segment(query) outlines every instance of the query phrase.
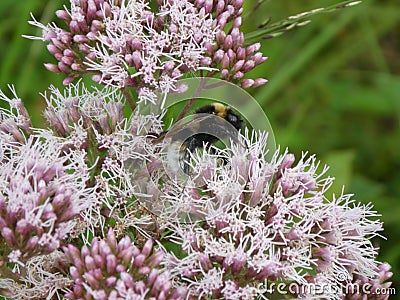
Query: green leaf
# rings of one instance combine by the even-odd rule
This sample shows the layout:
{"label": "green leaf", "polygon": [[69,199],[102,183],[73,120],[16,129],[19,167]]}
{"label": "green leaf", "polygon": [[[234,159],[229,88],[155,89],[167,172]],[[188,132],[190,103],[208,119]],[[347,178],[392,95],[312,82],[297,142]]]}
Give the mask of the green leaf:
{"label": "green leaf", "polygon": [[[335,180],[330,190],[330,194],[332,193],[338,196],[342,193],[343,186],[348,187],[350,184],[353,173],[353,164],[355,156],[355,150],[340,150],[329,152],[326,156],[321,159],[321,161],[329,166],[329,170],[326,174],[335,178]],[[346,187],[346,192],[348,189]]]}
{"label": "green leaf", "polygon": [[258,41],[262,38],[269,38],[273,37],[278,36],[286,31],[290,30],[296,27],[304,26],[310,22],[309,18],[316,15],[323,13],[328,13],[333,12],[346,7],[353,6],[360,3],[362,1],[356,1],[348,0],[323,8],[318,8],[291,16],[277,22],[271,23],[269,17],[261,23],[258,30],[256,30],[245,35],[246,42],[250,43]]}

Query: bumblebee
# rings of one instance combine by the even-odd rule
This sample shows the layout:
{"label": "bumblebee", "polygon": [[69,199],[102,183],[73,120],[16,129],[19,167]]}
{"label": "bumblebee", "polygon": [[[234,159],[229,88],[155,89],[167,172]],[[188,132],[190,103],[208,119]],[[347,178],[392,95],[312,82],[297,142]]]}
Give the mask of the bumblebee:
{"label": "bumblebee", "polygon": [[198,148],[212,144],[224,138],[237,138],[237,133],[242,127],[244,123],[240,116],[229,107],[219,103],[214,103],[198,108],[193,115],[193,120],[183,125],[179,124],[164,132],[154,139],[154,143],[164,140],[166,136],[170,137],[172,143],[179,143],[180,147],[178,159],[185,174],[189,175],[190,162],[191,154]]}

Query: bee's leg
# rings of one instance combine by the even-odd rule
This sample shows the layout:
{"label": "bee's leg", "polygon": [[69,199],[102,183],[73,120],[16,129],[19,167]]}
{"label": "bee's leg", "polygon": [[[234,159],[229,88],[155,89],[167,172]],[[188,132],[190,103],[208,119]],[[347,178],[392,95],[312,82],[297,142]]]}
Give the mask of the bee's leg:
{"label": "bee's leg", "polygon": [[186,148],[185,151],[184,155],[183,170],[186,175],[189,175],[189,170],[190,164],[189,166],[190,158],[190,152],[188,148]]}
{"label": "bee's leg", "polygon": [[191,152],[192,154],[195,150],[197,146],[196,144],[196,140],[193,138],[191,137],[187,139],[182,146],[184,152],[183,153],[183,170],[186,175],[189,175],[190,164],[191,158]]}

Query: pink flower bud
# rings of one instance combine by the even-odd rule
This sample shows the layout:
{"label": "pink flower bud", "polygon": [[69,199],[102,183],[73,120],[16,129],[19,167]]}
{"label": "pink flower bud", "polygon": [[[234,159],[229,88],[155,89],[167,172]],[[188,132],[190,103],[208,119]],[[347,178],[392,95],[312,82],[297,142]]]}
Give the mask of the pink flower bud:
{"label": "pink flower bud", "polygon": [[223,45],[225,41],[226,37],[226,33],[223,31],[218,31],[216,35],[216,40],[219,45]]}
{"label": "pink flower bud", "polygon": [[134,260],[133,264],[136,266],[138,266],[138,267],[143,265],[146,259],[146,256],[142,254],[139,255],[134,258]]}
{"label": "pink flower bud", "polygon": [[111,249],[106,240],[100,240],[99,243],[99,254],[104,258],[108,255],[112,253]]}
{"label": "pink flower bud", "polygon": [[244,2],[244,0],[234,0],[233,2],[233,6],[237,9],[239,9],[243,6]]}
{"label": "pink flower bud", "polygon": [[110,226],[110,228],[107,235],[107,243],[110,248],[111,252],[115,252],[117,249],[117,242],[115,234],[112,228]]}
{"label": "pink flower bud", "polygon": [[102,12],[100,9],[97,13],[97,16],[102,19],[105,16],[110,16],[111,12],[111,5],[107,2],[105,1],[101,4],[102,8]]}
{"label": "pink flower bud", "polygon": [[81,274],[75,266],[71,266],[70,269],[70,273],[73,280],[76,281],[79,279],[82,279]]}
{"label": "pink flower bud", "polygon": [[82,65],[78,63],[72,63],[71,65],[71,69],[75,71],[81,71],[82,69]]}
{"label": "pink flower bud", "polygon": [[245,62],[245,60],[241,60],[237,61],[231,69],[231,72],[235,73],[236,72],[240,71],[243,66]]}
{"label": "pink flower bud", "polygon": [[242,60],[244,60],[246,57],[246,50],[244,48],[240,47],[236,50],[237,58],[237,59]]}
{"label": "pink flower bud", "polygon": [[100,268],[105,267],[106,262],[105,261],[104,257],[98,254],[94,254],[93,257],[95,265]]}
{"label": "pink flower bud", "polygon": [[57,10],[56,12],[56,16],[61,19],[67,21],[67,22],[71,20],[70,14],[67,11],[63,10]]}
{"label": "pink flower bud", "polygon": [[210,56],[214,53],[214,45],[209,42],[206,42],[204,45],[206,54]]}
{"label": "pink flower bud", "polygon": [[216,51],[214,55],[214,58],[213,58],[216,63],[217,63],[221,62],[224,56],[224,51],[221,49],[220,49]]}
{"label": "pink flower bud", "polygon": [[213,0],[205,0],[204,6],[206,13],[211,13],[211,12],[213,8]]}
{"label": "pink flower bud", "polygon": [[87,11],[86,16],[89,22],[92,20],[96,18],[97,8],[95,2],[92,0],[88,0],[87,3]]}
{"label": "pink flower bud", "polygon": [[246,61],[243,67],[243,71],[246,72],[250,71],[250,70],[254,69],[255,65],[254,61],[250,60],[249,60],[247,61]]}
{"label": "pink flower bud", "polygon": [[88,32],[89,30],[87,23],[84,21],[79,21],[78,24],[80,31],[81,32]]}
{"label": "pink flower bud", "polygon": [[89,53],[90,51],[89,47],[85,44],[78,44],[78,47],[79,51],[85,53]]}
{"label": "pink flower bud", "polygon": [[139,51],[134,51],[136,52],[132,53],[132,57],[133,63],[136,69],[139,70],[142,66],[143,64],[142,63],[141,56]]}
{"label": "pink flower bud", "polygon": [[2,228],[6,226],[7,224],[5,220],[3,219],[5,218],[0,217],[0,228]]}
{"label": "pink flower bud", "polygon": [[71,70],[70,69],[67,65],[62,62],[58,62],[58,65],[57,65],[61,72],[62,71],[64,73],[69,74]]}
{"label": "pink flower bud", "polygon": [[151,269],[147,266],[143,266],[141,267],[140,267],[138,271],[139,271],[140,274],[147,275],[150,273]]}
{"label": "pink flower bud", "polygon": [[227,53],[225,53],[221,62],[221,68],[224,69],[228,68],[230,63],[229,57],[228,57]]}
{"label": "pink flower bud", "polygon": [[74,35],[73,40],[74,42],[79,43],[87,43],[89,40],[86,35]]}
{"label": "pink flower bud", "polygon": [[234,76],[235,79],[240,79],[244,77],[244,73],[240,71],[239,71],[235,73]]}
{"label": "pink flower bud", "polygon": [[172,72],[170,77],[176,79],[174,78],[178,78],[182,76],[182,74],[180,70],[176,69],[174,69],[173,72]]}
{"label": "pink flower bud", "polygon": [[96,59],[96,54],[92,52],[91,52],[85,56],[86,61],[87,60],[92,61]]}
{"label": "pink flower bud", "polygon": [[84,289],[82,285],[80,284],[82,284],[82,280],[80,281],[75,282],[79,284],[74,285],[73,290],[73,295],[71,297],[72,299],[76,297],[80,298],[79,299],[83,298]]}
{"label": "pink flower bud", "polygon": [[253,87],[257,87],[265,84],[269,81],[268,80],[263,78],[259,78],[255,79]]}
{"label": "pink flower bud", "polygon": [[133,287],[133,280],[130,274],[125,272],[121,272],[120,277],[120,278],[124,283],[126,287],[131,288]]}
{"label": "pink flower bud", "polygon": [[231,35],[228,35],[225,39],[223,46],[225,51],[227,51],[227,50],[232,48],[233,44],[233,40]]}
{"label": "pink flower bud", "polygon": [[69,24],[69,28],[72,33],[77,33],[81,31],[78,23],[76,20],[71,20],[71,22]]}
{"label": "pink flower bud", "polygon": [[252,55],[260,49],[261,45],[258,41],[257,43],[255,43],[251,45],[246,48],[246,52],[247,56],[251,56]]}
{"label": "pink flower bud", "polygon": [[52,72],[58,73],[62,73],[61,72],[58,67],[59,66],[49,63],[45,63],[44,65],[46,69]]}
{"label": "pink flower bud", "polygon": [[164,65],[164,70],[168,72],[172,71],[174,69],[175,63],[174,61],[167,61]]}
{"label": "pink flower bud", "polygon": [[145,255],[147,257],[149,256],[152,250],[154,244],[153,240],[149,239],[148,239],[142,249],[141,254]]}
{"label": "pink flower bud", "polygon": [[224,29],[227,23],[227,18],[225,14],[224,13],[220,15],[217,19],[217,25],[218,25],[220,30],[223,32],[222,30]]}
{"label": "pink flower bud", "polygon": [[120,264],[118,264],[115,269],[117,273],[121,273],[126,271],[126,269],[124,265]]}
{"label": "pink flower bud", "polygon": [[55,53],[54,56],[59,62],[63,56],[61,53]]}
{"label": "pink flower bud", "polygon": [[92,271],[94,272],[92,272],[93,276],[97,279],[95,280],[101,281],[105,278],[104,277],[102,273],[102,270],[98,268]]}
{"label": "pink flower bud", "polygon": [[69,49],[65,49],[63,52],[63,54],[64,56],[73,57],[75,56],[75,52],[74,51]]}
{"label": "pink flower bud", "polygon": [[[110,288],[114,287],[115,286],[117,282],[117,278],[114,276],[110,276],[106,278],[106,286]],[[111,274],[113,273],[108,273]]]}
{"label": "pink flower bud", "polygon": [[242,17],[240,16],[236,18],[235,19],[233,25],[233,29],[239,29],[241,27],[242,23]]}
{"label": "pink flower bud", "polygon": [[90,270],[94,270],[96,267],[96,265],[92,256],[86,256],[84,260],[85,261],[85,265],[86,269]]}
{"label": "pink flower bud", "polygon": [[162,261],[164,257],[164,252],[161,250],[159,250],[151,256],[151,258],[148,263],[148,266],[153,267],[157,267]]}
{"label": "pink flower bud", "polygon": [[48,51],[53,55],[55,55],[57,53],[61,53],[61,50],[54,45],[52,44],[48,44],[47,47]]}
{"label": "pink flower bud", "polygon": [[253,86],[254,82],[254,80],[252,79],[244,79],[241,83],[241,87],[244,88],[249,88]]}
{"label": "pink flower bud", "polygon": [[88,32],[86,35],[86,38],[91,41],[93,41],[97,40],[97,32],[95,31],[90,31],[92,32]]}
{"label": "pink flower bud", "polygon": [[15,245],[15,237],[13,232],[9,227],[5,227],[1,229],[1,233],[4,239],[10,247],[16,246]]}
{"label": "pink flower bud", "polygon": [[102,29],[103,25],[103,23],[101,21],[97,20],[93,20],[91,24],[91,29],[90,27],[91,32],[96,32]]}
{"label": "pink flower bud", "polygon": [[61,59],[62,62],[67,65],[71,65],[74,61],[75,60],[71,57],[65,56],[64,55]]}
{"label": "pink flower bud", "polygon": [[220,14],[224,11],[225,5],[225,1],[223,0],[218,0],[215,10],[218,16]]}
{"label": "pink flower bud", "polygon": [[102,76],[97,74],[95,75],[94,75],[91,77],[94,82],[100,83],[102,79]]}
{"label": "pink flower bud", "polygon": [[208,255],[202,253],[199,258],[199,261],[201,266],[204,271],[208,271],[209,270],[213,267],[210,259]]}
{"label": "pink flower bud", "polygon": [[[117,246],[117,252],[120,252],[127,249],[130,249],[133,251],[135,250],[131,249],[131,248],[132,244],[131,239],[130,240],[129,236],[126,236],[120,240]],[[140,252],[141,251],[136,248],[134,249],[137,249],[139,255]]]}
{"label": "pink flower bud", "polygon": [[115,256],[116,255],[108,255],[106,259],[106,265],[107,273],[110,274],[114,274],[116,266],[117,266],[117,260]]}
{"label": "pink flower bud", "polygon": [[[238,43],[238,40],[240,36],[240,32],[239,28],[233,28],[230,34],[231,35],[235,46],[240,45],[242,45]],[[235,48],[234,46],[233,48]]]}
{"label": "pink flower bud", "polygon": [[168,29],[170,33],[177,33],[179,29],[178,28],[176,25],[177,24],[172,24],[174,23],[170,24],[169,28]]}
{"label": "pink flower bud", "polygon": [[[91,273],[87,272],[85,274],[85,281],[92,287],[96,289],[100,288],[99,282],[98,281]],[[97,300],[97,296],[96,294],[96,298]]]}
{"label": "pink flower bud", "polygon": [[172,293],[171,292],[170,299],[182,299],[186,298],[186,296],[188,292],[187,292],[186,288],[182,287],[180,287],[176,288]]}
{"label": "pink flower bud", "polygon": [[159,274],[159,271],[156,269],[152,269],[149,275],[148,274],[148,278],[147,282],[149,285],[153,285],[154,282],[157,278]]}
{"label": "pink flower bud", "polygon": [[[57,48],[60,50],[66,49],[65,48],[65,44],[61,42],[61,41],[56,38],[52,38],[51,40],[51,44],[52,44]],[[57,51],[60,52],[62,51]]]}
{"label": "pink flower bud", "polygon": [[63,82],[63,85],[67,85],[74,81],[75,78],[71,76],[67,77],[63,80],[62,84]]}

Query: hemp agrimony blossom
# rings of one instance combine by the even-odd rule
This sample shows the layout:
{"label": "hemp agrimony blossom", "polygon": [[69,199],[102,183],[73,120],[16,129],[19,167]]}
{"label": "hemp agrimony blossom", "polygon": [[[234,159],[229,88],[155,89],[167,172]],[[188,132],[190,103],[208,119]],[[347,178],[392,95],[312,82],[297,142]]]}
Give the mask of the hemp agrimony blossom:
{"label": "hemp agrimony blossom", "polygon": [[[91,178],[88,184],[96,187],[93,193],[97,200],[95,205],[84,211],[83,221],[90,227],[92,232],[104,227],[104,218],[112,218],[122,225],[127,224],[135,227],[131,220],[126,219],[127,210],[125,206],[135,198],[139,190],[137,187],[138,183],[132,180],[135,173],[139,171],[145,161],[157,160],[155,145],[150,143],[147,136],[150,132],[154,133],[161,132],[162,125],[158,117],[150,115],[142,115],[136,111],[129,119],[123,116],[124,98],[118,89],[111,87],[90,91],[81,83],[69,85],[64,93],[53,87],[50,94],[44,94],[47,105],[45,116],[51,127],[51,131],[47,130],[40,131],[41,136],[48,139],[55,135],[63,138],[62,147],[67,152],[81,154],[83,158],[83,162],[91,171]],[[138,202],[129,207],[129,215],[141,209]],[[149,221],[142,213],[143,219],[136,219],[136,224],[147,226]],[[127,165],[131,166],[129,170],[125,169]]]}
{"label": "hemp agrimony blossom", "polygon": [[13,86],[9,86],[9,87],[13,95],[12,99],[8,97],[0,90],[0,100],[7,102],[9,106],[9,109],[0,108],[0,136],[2,140],[10,142],[15,142],[24,143],[27,135],[32,134],[32,123],[29,115],[27,110],[23,104],[21,100],[16,94],[15,88]]}
{"label": "hemp agrimony blossom", "polygon": [[[293,155],[286,152],[281,155],[277,152],[271,161],[265,160],[265,134],[256,134],[252,139],[244,137],[241,142],[246,147],[238,146],[223,150],[213,149],[212,153],[205,148],[202,154],[195,153],[194,172],[201,181],[199,187],[187,185],[183,193],[176,189],[171,189],[165,197],[170,200],[174,207],[187,207],[179,200],[190,203],[205,215],[205,220],[191,224],[171,223],[172,237],[188,255],[181,259],[171,256],[169,266],[177,278],[187,283],[191,295],[195,298],[249,299],[256,295],[261,296],[269,294],[265,282],[281,282],[294,283],[300,286],[312,283],[318,286],[328,283],[332,289],[339,291],[337,296],[322,292],[319,296],[323,298],[338,299],[348,283],[357,278],[388,278],[379,274],[378,264],[375,260],[378,251],[369,240],[382,231],[382,224],[374,219],[377,215],[370,205],[357,204],[349,195],[343,194],[336,198],[327,195],[333,179],[329,177],[323,178],[326,168],[317,173],[319,165],[315,158],[303,155],[296,165]],[[230,163],[221,166],[217,160],[221,157]],[[292,296],[304,297],[301,293]]]}
{"label": "hemp agrimony blossom", "polygon": [[[1,257],[0,279],[1,293],[10,296],[15,296],[19,295],[23,298],[44,295],[45,285],[58,282],[60,287],[69,280],[56,274],[45,275],[53,268],[44,269],[43,274],[35,273],[40,266],[34,262],[44,255],[53,255],[67,237],[75,237],[74,228],[81,213],[95,204],[93,197],[93,188],[86,185],[89,175],[88,170],[81,160],[76,157],[63,153],[61,144],[54,139],[44,140],[32,135],[22,145],[5,139],[0,139],[1,158],[0,163],[0,242],[2,246]],[[52,292],[59,288],[51,286]]]}
{"label": "hemp agrimony blossom", "polygon": [[187,292],[184,288],[173,288],[170,274],[160,266],[164,255],[164,250],[154,250],[152,239],[147,241],[141,250],[132,244],[130,238],[126,236],[118,242],[112,229],[110,229],[105,240],[100,240],[96,238],[92,241],[90,247],[84,245],[80,251],[76,246],[70,245],[63,248],[65,254],[69,263],[71,264],[70,271],[74,284],[70,292],[65,295],[67,299],[158,299],[185,299]]}
{"label": "hemp agrimony blossom", "polygon": [[50,141],[43,142],[39,139],[35,139],[32,135],[26,144],[20,145],[7,144],[0,140],[4,153],[1,161],[0,178],[1,193],[0,198],[0,211],[1,237],[11,251],[8,255],[11,261],[22,264],[29,258],[34,255],[49,253],[59,248],[61,240],[65,238],[74,224],[74,218],[91,204],[90,195],[92,190],[86,187],[86,181],[89,175],[83,167],[71,162],[68,155],[62,155],[59,145]]}
{"label": "hemp agrimony blossom", "polygon": [[[272,299],[280,297],[270,284],[284,283],[283,293],[298,299],[387,299],[377,290],[390,287],[390,265],[377,261],[378,250],[370,239],[380,236],[382,225],[371,205],[360,204],[344,193],[336,197],[328,193],[334,178],[324,177],[327,167],[321,168],[315,157],[304,154],[298,159],[289,152],[272,151],[266,130],[235,132],[230,144],[220,148],[210,143],[184,154],[190,172],[182,172],[185,180],[179,180],[182,150],[186,150],[184,142],[173,149],[159,142],[163,138],[175,141],[173,126],[185,123],[165,121],[172,110],[160,110],[159,99],[166,99],[185,90],[191,92],[179,79],[185,76],[201,76],[201,81],[176,119],[181,120],[204,90],[208,91],[222,85],[210,83],[212,77],[218,77],[246,88],[259,86],[267,80],[245,78],[246,73],[266,60],[258,43],[247,45],[241,30],[244,0],[141,1],[127,0],[70,0],[70,4],[55,14],[67,25],[61,28],[54,24],[43,25],[34,19],[30,23],[43,29],[42,39],[58,63],[44,65],[51,71],[65,74],[64,92],[52,86],[42,94],[47,106],[43,112],[49,128],[33,128],[27,109],[11,87],[11,99],[0,91],[0,99],[8,103],[9,109],[0,109],[0,295],[15,299]],[[87,88],[80,82],[71,83],[88,72],[95,81],[106,86]],[[245,115],[250,125],[269,124],[268,120],[249,120],[253,115]],[[134,102],[150,102],[149,106],[136,106]],[[136,110],[127,112],[126,102]],[[361,288],[371,285],[370,294]],[[223,111],[215,117],[224,120]],[[197,134],[195,129],[187,132]]]}
{"label": "hemp agrimony blossom", "polygon": [[[58,60],[57,64],[44,64],[51,71],[65,74],[64,84],[68,84],[78,77],[86,73],[93,73],[93,79],[102,84],[120,87],[136,87],[140,101],[154,102],[156,98],[154,91],[166,94],[172,91],[180,91],[176,84],[177,80],[187,73],[203,72],[202,75],[215,76],[217,71],[222,73],[220,78],[241,83],[242,87],[255,87],[267,82],[263,79],[243,79],[245,73],[266,60],[261,53],[259,43],[245,47],[244,35],[240,30],[242,22],[243,1],[218,1],[214,4],[209,1],[157,1],[157,8],[154,13],[150,8],[150,3],[146,1],[125,0],[121,1],[99,0],[71,1],[70,7],[57,11],[57,17],[66,22],[67,29],[60,28],[54,24],[43,25],[34,19],[30,23],[43,29],[43,36],[38,38],[48,43],[47,49]],[[231,28],[226,35],[224,29],[232,22]]]}

